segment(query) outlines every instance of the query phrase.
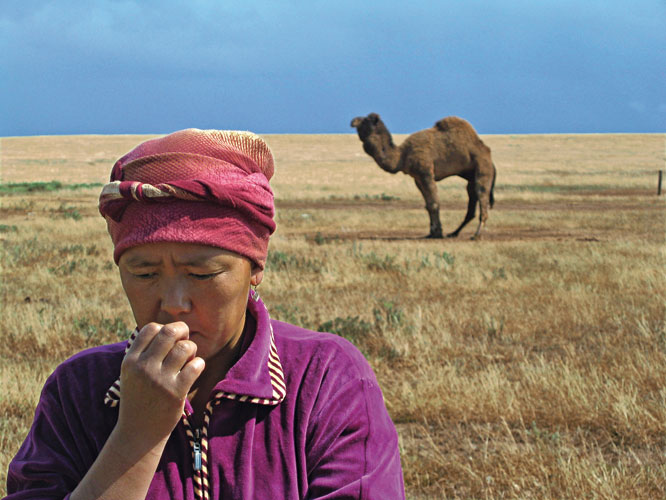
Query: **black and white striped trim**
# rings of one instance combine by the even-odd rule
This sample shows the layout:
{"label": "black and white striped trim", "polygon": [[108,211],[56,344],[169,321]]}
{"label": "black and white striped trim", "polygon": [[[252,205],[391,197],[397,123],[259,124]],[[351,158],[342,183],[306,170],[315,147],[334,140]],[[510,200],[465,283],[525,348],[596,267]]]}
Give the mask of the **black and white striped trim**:
{"label": "black and white striped trim", "polygon": [[273,390],[271,398],[260,398],[244,395],[220,391],[214,394],[213,400],[223,398],[256,404],[273,406],[278,404],[286,397],[286,385],[284,379],[284,375],[275,344],[272,326],[270,326],[271,338],[268,365],[269,373]]}
{"label": "black and white striped trim", "polygon": [[[104,400],[104,404],[111,407],[115,407],[118,405],[120,398],[120,378],[118,378],[106,392]],[[135,329],[128,340],[124,352],[126,354],[134,341],[138,333],[138,329]]]}

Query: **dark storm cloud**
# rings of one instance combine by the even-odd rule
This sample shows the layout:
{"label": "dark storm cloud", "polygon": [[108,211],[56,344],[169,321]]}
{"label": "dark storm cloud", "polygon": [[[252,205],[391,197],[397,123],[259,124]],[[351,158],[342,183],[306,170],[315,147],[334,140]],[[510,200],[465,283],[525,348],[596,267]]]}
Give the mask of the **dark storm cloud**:
{"label": "dark storm cloud", "polygon": [[261,132],[349,132],[349,118],[372,111],[380,112],[396,133],[425,128],[444,115],[456,114],[469,118],[482,133],[578,132],[653,132],[666,130],[666,98],[664,91],[666,60],[666,9],[663,1],[605,2],[452,1],[448,2],[346,1],[225,2],[213,1],[86,1],[4,2],[0,17],[0,112],[0,136],[45,133],[118,133],[163,132],[190,126],[252,129]]}

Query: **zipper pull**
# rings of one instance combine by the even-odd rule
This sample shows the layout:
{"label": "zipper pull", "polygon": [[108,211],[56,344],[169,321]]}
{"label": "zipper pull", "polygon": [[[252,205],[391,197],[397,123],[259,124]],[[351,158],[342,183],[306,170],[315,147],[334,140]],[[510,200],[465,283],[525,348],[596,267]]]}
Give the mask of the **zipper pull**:
{"label": "zipper pull", "polygon": [[194,471],[201,471],[202,467],[201,442],[200,429],[196,429],[195,434],[195,440],[193,444],[194,456]]}

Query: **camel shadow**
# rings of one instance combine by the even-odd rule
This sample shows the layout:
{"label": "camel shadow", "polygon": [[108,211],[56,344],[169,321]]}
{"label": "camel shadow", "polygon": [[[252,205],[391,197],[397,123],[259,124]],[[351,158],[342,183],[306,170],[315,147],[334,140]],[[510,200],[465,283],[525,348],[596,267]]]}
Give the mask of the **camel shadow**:
{"label": "camel shadow", "polygon": [[411,241],[426,240],[430,239],[426,236],[394,236],[372,235],[366,235],[368,236],[353,238],[356,240],[382,241]]}

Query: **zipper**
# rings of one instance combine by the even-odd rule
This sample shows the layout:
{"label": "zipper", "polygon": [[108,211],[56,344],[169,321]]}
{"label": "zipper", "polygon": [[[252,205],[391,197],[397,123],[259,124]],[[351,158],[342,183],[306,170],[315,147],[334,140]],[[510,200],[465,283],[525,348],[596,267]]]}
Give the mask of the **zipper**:
{"label": "zipper", "polygon": [[214,404],[217,398],[213,398],[208,402],[204,411],[203,426],[195,429],[190,423],[190,418],[194,417],[190,409],[185,409],[182,416],[182,420],[188,440],[192,450],[193,468],[193,478],[194,496],[195,500],[209,500],[210,496],[208,476],[208,465],[205,461],[204,453],[208,453],[208,448],[207,431]]}
{"label": "zipper", "polygon": [[196,429],[194,433],[193,451],[194,453],[194,471],[201,471],[202,467],[201,441],[201,429]]}
{"label": "zipper", "polygon": [[208,422],[208,418],[204,417],[204,427],[194,429],[190,424],[189,418],[193,417],[190,411],[185,410],[182,416],[182,420],[185,428],[186,433],[192,452],[193,482],[195,500],[208,500],[210,497],[207,466],[204,462],[204,454],[206,447],[206,429]]}

